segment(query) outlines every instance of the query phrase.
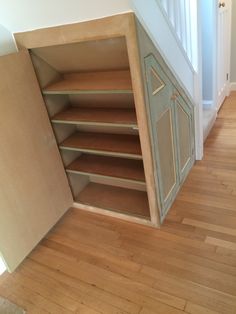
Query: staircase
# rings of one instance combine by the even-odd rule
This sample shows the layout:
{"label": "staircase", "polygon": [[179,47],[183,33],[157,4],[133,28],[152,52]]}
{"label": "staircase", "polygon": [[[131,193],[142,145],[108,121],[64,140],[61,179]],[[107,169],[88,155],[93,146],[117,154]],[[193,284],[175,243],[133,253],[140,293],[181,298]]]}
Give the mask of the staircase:
{"label": "staircase", "polygon": [[200,36],[202,24],[202,6],[201,1],[193,0],[149,0],[147,6],[143,0],[133,0],[134,10],[151,38],[158,48],[164,59],[168,64],[185,89],[196,104],[195,109],[196,159],[201,159],[203,155],[203,143],[212,127],[215,121],[217,113],[214,108],[208,108],[203,106],[202,85],[202,57],[200,51]]}
{"label": "staircase", "polygon": [[156,0],[160,7],[175,37],[177,42],[181,49],[182,49],[183,53],[190,63],[190,65],[196,72],[198,69],[198,63],[197,50],[198,52],[197,43],[197,4],[196,0]]}

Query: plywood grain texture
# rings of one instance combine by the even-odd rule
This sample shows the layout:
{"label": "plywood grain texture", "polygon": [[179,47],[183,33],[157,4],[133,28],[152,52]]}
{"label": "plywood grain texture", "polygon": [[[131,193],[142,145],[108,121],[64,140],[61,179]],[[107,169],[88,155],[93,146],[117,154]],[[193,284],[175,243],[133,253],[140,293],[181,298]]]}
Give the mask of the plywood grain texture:
{"label": "plywood grain texture", "polygon": [[79,157],[68,166],[65,168],[69,172],[74,172],[91,174],[112,177],[116,178],[120,178],[133,181],[138,181],[144,183],[145,179],[143,165],[142,161],[129,159],[103,156],[99,156],[86,154],[83,154]]}
{"label": "plywood grain texture", "polygon": [[148,205],[147,194],[143,191],[134,190],[121,187],[117,187],[108,185],[93,183],[89,183],[79,194],[76,198],[76,201],[79,203],[104,209],[112,210],[112,211],[124,213],[129,215],[133,215],[148,218],[150,215]]}
{"label": "plywood grain texture", "polygon": [[51,120],[56,123],[62,122],[60,123],[72,123],[98,125],[109,125],[122,126],[137,127],[137,122],[135,113],[135,109],[128,109],[124,108],[120,109],[116,108],[89,108],[69,107],[69,108],[55,115]]}
{"label": "plywood grain texture", "polygon": [[63,94],[98,93],[109,93],[107,94],[116,93],[133,93],[132,89],[132,85],[129,71],[123,70],[125,71],[116,71],[96,72],[64,74],[62,79],[47,86],[43,90],[43,94]]}
{"label": "plywood grain texture", "polygon": [[119,155],[130,156],[130,157],[142,159],[140,144],[139,137],[135,135],[121,134],[111,134],[88,132],[77,132],[73,134],[60,144],[60,148],[65,149],[77,150],[84,151],[92,151],[97,152],[112,153],[115,155]]}

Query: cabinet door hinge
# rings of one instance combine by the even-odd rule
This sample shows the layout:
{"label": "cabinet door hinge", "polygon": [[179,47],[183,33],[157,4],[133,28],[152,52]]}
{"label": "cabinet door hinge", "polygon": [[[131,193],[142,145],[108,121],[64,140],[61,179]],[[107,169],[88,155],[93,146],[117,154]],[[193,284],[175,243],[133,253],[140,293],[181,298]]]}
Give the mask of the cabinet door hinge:
{"label": "cabinet door hinge", "polygon": [[226,75],[226,79],[228,82],[229,78],[229,73],[227,73]]}

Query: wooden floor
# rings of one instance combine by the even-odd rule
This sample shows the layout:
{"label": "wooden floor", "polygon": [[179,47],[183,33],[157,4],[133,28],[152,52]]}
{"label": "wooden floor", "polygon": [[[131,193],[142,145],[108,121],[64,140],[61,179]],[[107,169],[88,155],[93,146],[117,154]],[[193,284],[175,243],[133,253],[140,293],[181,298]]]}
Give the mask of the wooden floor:
{"label": "wooden floor", "polygon": [[28,313],[108,313],[139,313],[143,314],[162,313],[174,314],[187,313],[195,314],[236,313],[236,93],[226,101],[214,127],[205,145],[205,157],[203,161],[197,162],[183,187],[162,228],[158,230],[81,211],[73,208],[25,261],[14,274],[0,277],[0,294],[28,310]]}

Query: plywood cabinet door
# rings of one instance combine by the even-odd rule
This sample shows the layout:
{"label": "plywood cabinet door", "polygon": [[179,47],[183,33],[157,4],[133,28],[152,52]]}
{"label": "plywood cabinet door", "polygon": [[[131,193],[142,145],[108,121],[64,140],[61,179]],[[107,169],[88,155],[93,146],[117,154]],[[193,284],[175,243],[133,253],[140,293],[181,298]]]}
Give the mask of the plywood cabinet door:
{"label": "plywood cabinet door", "polygon": [[41,94],[28,51],[23,51],[19,53],[0,57],[0,71],[1,75],[0,82],[0,145],[1,149],[0,158],[0,252],[7,266],[9,271],[13,271],[67,210],[73,203],[71,193],[57,146]]}
{"label": "plywood cabinet door", "polygon": [[194,161],[194,139],[193,116],[193,108],[191,104],[187,104],[181,95],[176,96],[175,102],[176,130],[177,136],[177,140],[178,146],[177,144],[178,158],[178,166],[180,179],[181,183],[184,180],[192,166]]}
{"label": "plywood cabinet door", "polygon": [[145,59],[147,86],[149,101],[149,113],[151,129],[153,149],[153,153],[156,171],[155,175],[158,187],[158,192],[162,218],[165,214],[176,195],[179,184],[178,167],[177,159],[175,123],[175,117],[174,102],[172,101],[173,85],[161,67],[153,56],[154,55],[148,55]]}

